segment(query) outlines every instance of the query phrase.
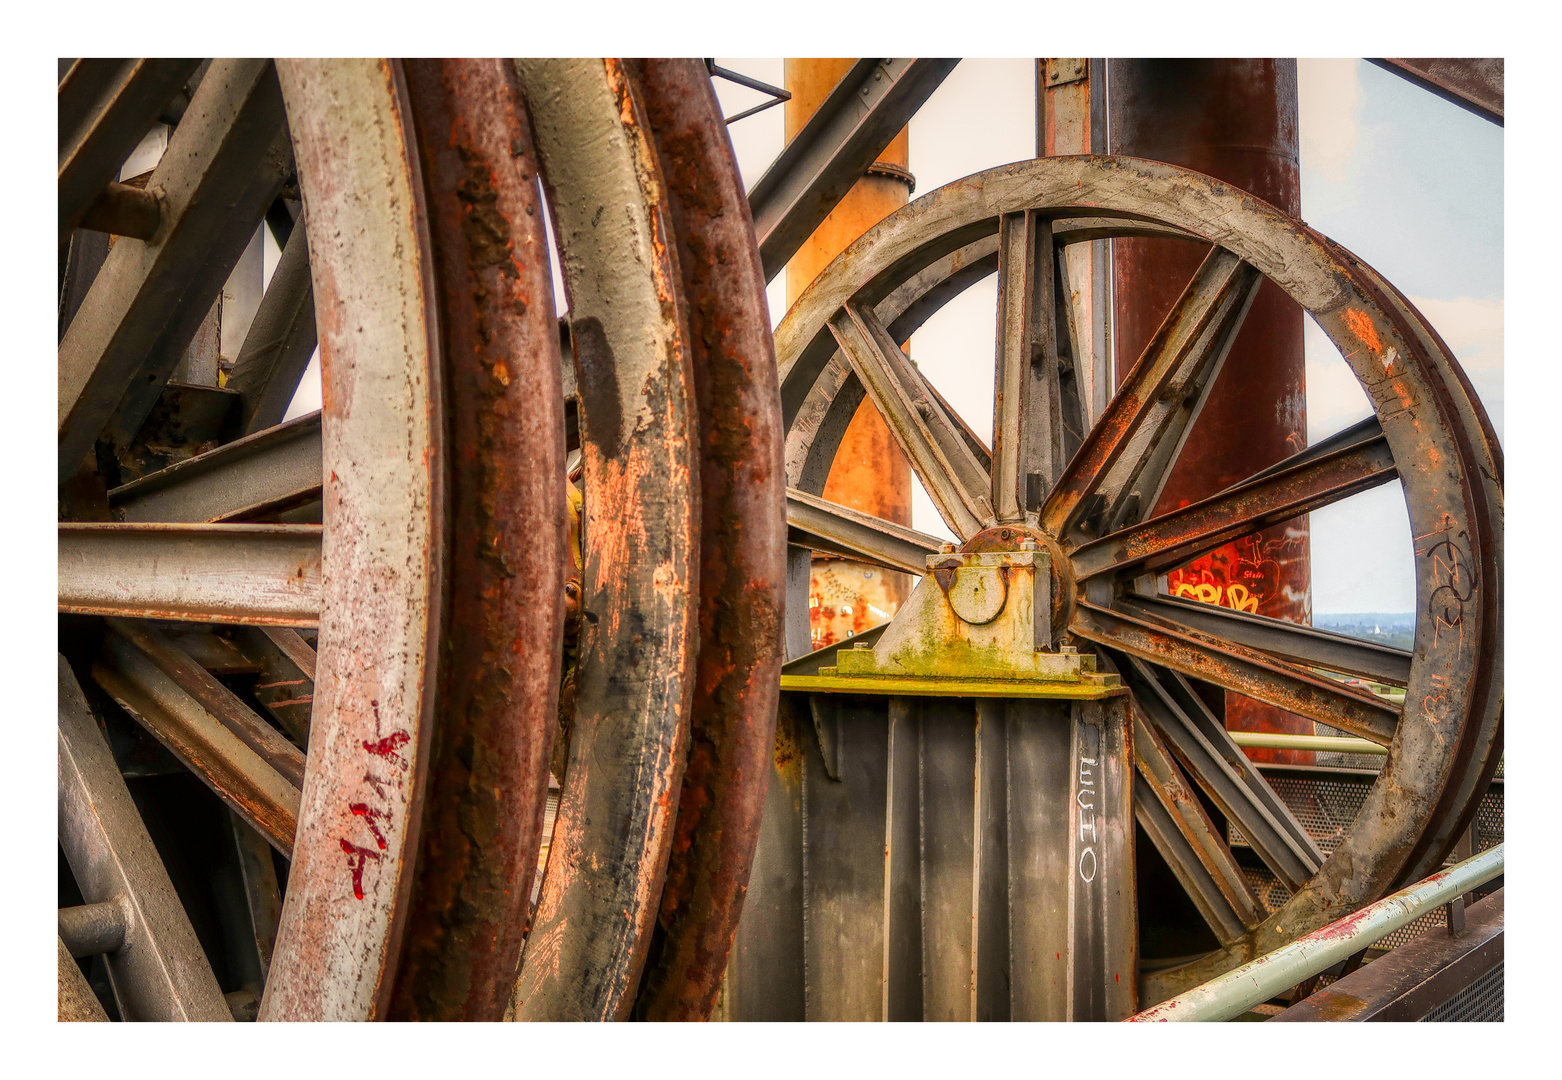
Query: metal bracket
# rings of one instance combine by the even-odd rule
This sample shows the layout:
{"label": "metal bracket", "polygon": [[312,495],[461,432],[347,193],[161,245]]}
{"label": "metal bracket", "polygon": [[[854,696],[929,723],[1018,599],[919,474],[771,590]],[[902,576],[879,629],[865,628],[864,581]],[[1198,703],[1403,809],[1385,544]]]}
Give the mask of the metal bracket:
{"label": "metal bracket", "polygon": [[875,643],[838,651],[833,667],[820,667],[816,675],[848,685],[853,678],[924,681],[951,680],[951,685],[977,682],[1082,684],[1102,691],[1119,686],[1118,676],[1096,671],[1096,657],[1067,646],[1052,652],[1050,554],[1033,548],[1007,552],[943,553],[926,557],[928,570],[892,623]]}
{"label": "metal bracket", "polygon": [[1084,81],[1088,78],[1089,62],[1087,58],[1048,58],[1045,62],[1045,84],[1048,88]]}
{"label": "metal bracket", "polygon": [[770,95],[773,99],[725,119],[725,124],[729,126],[738,120],[748,117],[791,99],[792,94],[786,90],[731,70],[723,68],[715,64],[714,58],[705,58],[705,65],[712,78],[720,78]]}

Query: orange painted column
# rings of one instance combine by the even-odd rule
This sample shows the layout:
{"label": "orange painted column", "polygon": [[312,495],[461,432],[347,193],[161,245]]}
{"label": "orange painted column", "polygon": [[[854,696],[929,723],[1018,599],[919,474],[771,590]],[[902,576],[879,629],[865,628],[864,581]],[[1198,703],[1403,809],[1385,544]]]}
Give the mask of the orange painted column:
{"label": "orange painted column", "polygon": [[[845,434],[823,493],[825,499],[905,525],[911,524],[911,469],[872,401],[864,400]],[[908,171],[908,135],[904,128],[885,150],[871,172],[860,180],[789,262],[786,269],[787,299],[789,307],[824,268],[855,239],[908,201],[911,185]],[[810,587],[810,647],[818,649],[889,620],[908,596],[913,580],[911,576],[844,559],[817,557],[813,560]],[[793,96],[785,105],[785,137],[790,141],[852,66],[853,58],[788,58],[785,62],[785,87]]]}

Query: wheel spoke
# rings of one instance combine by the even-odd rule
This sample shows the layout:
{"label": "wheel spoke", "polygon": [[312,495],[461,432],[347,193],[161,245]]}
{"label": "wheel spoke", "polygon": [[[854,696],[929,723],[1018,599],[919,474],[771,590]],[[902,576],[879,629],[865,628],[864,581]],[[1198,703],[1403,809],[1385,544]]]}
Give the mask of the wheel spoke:
{"label": "wheel spoke", "polygon": [[927,556],[939,552],[941,542],[933,537],[868,514],[817,498],[790,487],[787,491],[787,520],[790,544],[865,561],[891,569],[919,575],[927,573]]}
{"label": "wheel spoke", "polygon": [[260,677],[252,688],[254,696],[283,729],[301,746],[308,746],[316,668],[316,652],[295,630],[279,627],[248,627],[237,635],[239,650],[257,665]]}
{"label": "wheel spoke", "polygon": [[1162,627],[1121,610],[1080,601],[1068,629],[1079,636],[1266,703],[1349,732],[1384,746],[1391,746],[1401,709],[1372,695],[1358,693],[1308,669],[1226,641]]}
{"label": "wheel spoke", "polygon": [[232,692],[156,629],[145,622],[112,617],[107,620],[110,631],[139,652],[163,674],[296,788],[302,786],[305,762],[303,752],[257,715]]}
{"label": "wheel spoke", "polygon": [[911,370],[921,391],[930,398],[955,430],[984,474],[990,472],[992,461],[992,453],[980,437],[964,420],[917,367],[913,366]]}
{"label": "wheel spoke", "polygon": [[1170,672],[1131,657],[1120,669],[1144,717],[1227,819],[1237,825],[1262,860],[1288,889],[1295,892],[1323,864],[1324,856],[1305,829],[1236,745],[1187,682]]}
{"label": "wheel spoke", "polygon": [[167,523],[213,523],[242,520],[320,499],[322,484],[321,413],[315,412],[235,441],[208,452],[180,462],[110,491],[107,498],[119,519],[128,522]]}
{"label": "wheel spoke", "polygon": [[995,521],[987,491],[989,479],[944,409],[924,392],[911,364],[871,309],[855,303],[846,305],[831,319],[830,328],[872,400],[885,419],[949,528],[964,540]]}
{"label": "wheel spoke", "polygon": [[230,811],[229,820],[234,840],[247,913],[259,971],[260,984],[258,988],[262,996],[275,949],[282,903],[279,883],[267,838],[252,827],[239,815]]}
{"label": "wheel spoke", "polygon": [[124,637],[112,633],[105,637],[103,651],[92,670],[93,679],[184,765],[247,822],[259,830],[285,857],[292,858],[300,804],[300,791],[157,666],[149,657]]}
{"label": "wheel spoke", "polygon": [[127,444],[136,434],[281,187],[291,160],[281,94],[271,60],[218,60],[208,70],[149,185],[162,190],[163,221],[156,240],[117,242],[60,344],[58,354],[59,479],[71,477],[112,418],[114,439]]}
{"label": "wheel spoke", "polygon": [[58,659],[58,738],[59,842],[86,903],[117,903],[127,912],[125,947],[105,956],[122,1014],[125,1020],[231,1021],[232,1017],[210,966],[104,736],[75,677],[63,656]]}
{"label": "wheel spoke", "polygon": [[294,226],[224,386],[242,395],[240,406],[245,436],[281,424],[318,342],[305,224],[301,218]]}
{"label": "wheel spoke", "polygon": [[1214,638],[1223,639],[1256,651],[1268,653],[1304,665],[1358,676],[1402,688],[1408,682],[1413,656],[1411,652],[1272,618],[1253,615],[1210,604],[1175,598],[1128,596],[1118,602],[1120,609],[1173,628],[1183,627]]}
{"label": "wheel spoke", "polygon": [[1185,780],[1162,736],[1147,720],[1140,708],[1136,708],[1134,746],[1138,776],[1135,782],[1135,816],[1222,944],[1237,940],[1261,921],[1261,908],[1231,852]]}
{"label": "wheel spoke", "polygon": [[322,607],[321,526],[311,525],[159,525],[63,524],[58,526],[58,610],[75,613],[222,623],[243,623],[310,628],[318,626]]}
{"label": "wheel spoke", "polygon": [[1083,540],[1088,519],[1092,533],[1132,520],[1154,508],[1172,466],[1263,279],[1259,272],[1230,252],[1216,247],[1202,264],[1071,461],[1043,509],[1042,524],[1056,536]]}
{"label": "wheel spoke", "polygon": [[1316,510],[1395,479],[1398,474],[1387,440],[1382,435],[1234,486],[1214,496],[1082,545],[1074,554],[1076,573],[1082,578],[1107,573],[1122,577],[1165,572],[1187,563],[1225,543]]}
{"label": "wheel spoke", "polygon": [[59,159],[57,188],[58,194],[59,240],[61,244],[114,177],[123,162],[154,123],[160,111],[201,64],[197,59],[80,59],[73,64],[58,86]]}
{"label": "wheel spoke", "polygon": [[1071,307],[1061,302],[1067,286],[1060,282],[1060,261],[1050,222],[1029,211],[1004,215],[1000,220],[998,267],[998,324],[995,375],[992,499],[1000,521],[1013,522],[1038,511],[1062,470],[1082,431]]}
{"label": "wheel spoke", "polygon": [[1271,466],[1253,474],[1239,483],[1246,484],[1283,472],[1290,471],[1345,449],[1362,445],[1382,437],[1382,430],[1377,415],[1372,415],[1310,446],[1298,453],[1282,459]]}

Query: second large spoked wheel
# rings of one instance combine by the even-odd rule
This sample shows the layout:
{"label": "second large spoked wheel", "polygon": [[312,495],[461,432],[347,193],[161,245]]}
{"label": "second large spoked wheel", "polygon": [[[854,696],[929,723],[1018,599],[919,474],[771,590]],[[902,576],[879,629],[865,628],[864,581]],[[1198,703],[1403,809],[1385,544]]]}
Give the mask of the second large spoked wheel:
{"label": "second large spoked wheel", "polygon": [[[1201,174],[1137,159],[1080,157],[1036,160],[997,168],[947,186],[895,213],[849,248],[801,297],[776,332],[793,500],[854,552],[893,568],[910,569],[906,531],[818,501],[844,429],[865,395],[881,412],[949,528],[969,550],[991,542],[994,528],[1033,538],[1053,554],[1055,623],[1073,644],[1105,650],[1134,692],[1136,730],[1136,814],[1222,944],[1217,953],[1145,979],[1146,1001],[1158,1000],[1310,930],[1438,867],[1469,820],[1500,755],[1502,703],[1502,460],[1485,414],[1444,343],[1407,301],[1346,251],[1261,201]],[[1417,603],[1416,649],[1408,652],[1165,595],[1164,575],[1227,543],[1381,485],[1398,482],[1406,496],[1414,544]],[[1267,277],[1312,316],[1351,366],[1376,411],[1374,416],[1205,500],[1157,515],[1159,496],[1260,283]],[[1065,251],[1071,244],[1124,236],[1173,237],[1210,244],[1208,256],[1099,417],[1088,415]],[[1386,746],[1388,761],[1343,841],[1326,857],[1204,704],[1190,680],[1212,684]],[[991,450],[947,405],[898,346],[954,293],[997,270],[998,338]],[[1242,833],[1291,897],[1267,919],[1184,774]],[[1403,705],[1353,687],[1325,671],[1405,688]]]}

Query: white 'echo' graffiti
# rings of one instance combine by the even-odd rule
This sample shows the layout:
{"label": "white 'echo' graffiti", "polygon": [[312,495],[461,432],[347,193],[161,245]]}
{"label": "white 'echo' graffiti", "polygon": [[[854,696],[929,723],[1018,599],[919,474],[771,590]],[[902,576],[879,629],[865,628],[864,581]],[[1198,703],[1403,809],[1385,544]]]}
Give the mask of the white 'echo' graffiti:
{"label": "white 'echo' graffiti", "polygon": [[1079,759],[1078,776],[1079,789],[1076,795],[1076,802],[1079,808],[1078,823],[1078,840],[1083,846],[1077,859],[1077,869],[1081,879],[1087,884],[1093,882],[1098,870],[1098,860],[1094,848],[1096,840],[1096,797],[1094,775],[1097,759],[1081,755]]}

